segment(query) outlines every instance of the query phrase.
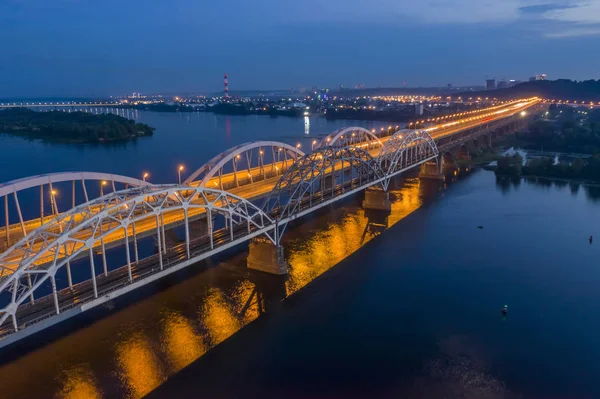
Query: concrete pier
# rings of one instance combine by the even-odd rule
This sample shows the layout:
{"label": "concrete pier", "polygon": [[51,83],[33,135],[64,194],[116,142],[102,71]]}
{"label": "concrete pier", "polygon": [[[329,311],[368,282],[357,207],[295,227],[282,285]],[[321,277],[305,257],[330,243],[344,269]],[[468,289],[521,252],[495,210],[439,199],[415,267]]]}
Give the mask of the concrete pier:
{"label": "concrete pier", "polygon": [[419,175],[420,180],[421,179],[440,180],[444,180],[444,176],[441,165],[434,161],[435,162],[428,162],[422,165]]}
{"label": "concrete pier", "polygon": [[288,266],[285,260],[283,248],[282,246],[275,246],[270,240],[260,237],[258,237],[251,240],[249,246],[249,254],[247,260],[247,268],[277,275],[286,275]]}
{"label": "concrete pier", "polygon": [[376,210],[387,211],[391,211],[391,202],[389,196],[389,192],[385,191],[380,188],[369,188],[365,190],[365,198],[363,201],[362,205],[364,209]]}

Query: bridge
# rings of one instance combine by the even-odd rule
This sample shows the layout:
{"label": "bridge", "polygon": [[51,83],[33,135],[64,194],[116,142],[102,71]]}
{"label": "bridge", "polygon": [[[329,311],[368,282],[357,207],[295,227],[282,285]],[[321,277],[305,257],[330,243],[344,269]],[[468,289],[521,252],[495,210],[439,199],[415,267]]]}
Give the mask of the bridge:
{"label": "bridge", "polygon": [[[304,153],[297,147],[274,141],[259,141],[236,146],[214,157],[196,170],[181,184],[152,184],[145,179],[91,172],[75,172],[40,175],[0,184],[0,197],[4,197],[4,225],[0,232],[0,347],[6,346],[184,268],[249,241],[248,268],[274,274],[284,274],[288,271],[280,239],[291,222],[349,196],[365,191],[364,208],[387,211],[391,205],[387,189],[392,178],[418,167],[422,178],[443,179],[443,167],[452,167],[453,160],[474,145],[490,145],[494,138],[523,126],[527,118],[543,108],[538,98],[515,101],[477,111],[464,118],[416,129],[391,128],[376,131],[353,127],[338,130],[314,144],[312,153]],[[40,208],[23,211],[22,196],[38,196]]]}
{"label": "bridge", "polygon": [[14,102],[0,103],[0,109],[7,108],[17,108],[28,107],[39,108],[37,107],[46,108],[50,107],[54,108],[77,107],[77,108],[90,107],[115,107],[124,105],[118,102],[96,101],[96,102],[91,101],[87,102],[75,101],[65,102]]}

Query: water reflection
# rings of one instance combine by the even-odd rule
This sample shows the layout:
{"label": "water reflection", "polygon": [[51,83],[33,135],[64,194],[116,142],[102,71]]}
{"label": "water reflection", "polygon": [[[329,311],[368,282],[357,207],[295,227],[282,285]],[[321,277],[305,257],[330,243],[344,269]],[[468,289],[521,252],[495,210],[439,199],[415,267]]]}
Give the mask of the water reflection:
{"label": "water reflection", "polygon": [[123,339],[117,345],[115,355],[118,367],[117,374],[126,397],[133,398],[139,398],[147,394],[167,379],[160,365],[157,354],[152,350],[152,346],[149,339],[142,331],[135,332],[130,336]]}
{"label": "water reflection", "polygon": [[180,370],[188,365],[201,356],[206,352],[206,348],[201,337],[195,329],[193,323],[177,312],[171,312],[164,318],[163,323],[164,336],[162,350],[166,352],[173,372]]}
{"label": "water reflection", "polygon": [[[102,317],[90,326],[81,327],[67,336],[56,338],[45,346],[24,355],[0,367],[0,372],[3,377],[3,391],[10,397],[22,397],[22,392],[31,392],[33,397],[53,396],[67,398],[142,397],[160,385],[169,377],[188,365],[278,304],[286,297],[296,292],[390,227],[420,207],[426,198],[434,196],[438,187],[420,183],[417,178],[392,184],[392,211],[389,215],[378,212],[365,212],[360,206],[361,198],[357,197],[350,203],[313,216],[287,230],[284,242],[290,267],[288,277],[272,276],[248,271],[245,267],[246,251],[232,256],[218,266],[187,276],[175,277],[170,286],[163,290]],[[37,381],[40,388],[26,385],[33,379]],[[28,378],[17,378],[27,369]],[[57,385],[56,374],[61,376]],[[67,370],[60,373],[55,370]]]}
{"label": "water reflection", "polygon": [[98,387],[98,383],[95,379],[87,364],[86,367],[80,366],[76,366],[63,371],[65,384],[58,396],[63,398],[72,399],[98,399],[102,397],[101,391]]}

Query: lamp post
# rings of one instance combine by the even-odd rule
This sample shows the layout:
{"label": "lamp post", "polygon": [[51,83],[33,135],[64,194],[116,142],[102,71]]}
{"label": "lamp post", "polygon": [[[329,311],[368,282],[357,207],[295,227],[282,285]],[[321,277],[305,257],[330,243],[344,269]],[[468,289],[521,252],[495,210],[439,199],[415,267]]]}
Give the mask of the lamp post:
{"label": "lamp post", "polygon": [[59,193],[54,189],[50,191],[51,205],[52,211],[54,215],[58,214],[58,213],[55,196]]}
{"label": "lamp post", "polygon": [[145,172],[143,175],[143,182],[146,182],[146,180],[149,176],[149,173]]}
{"label": "lamp post", "polygon": [[104,195],[103,191],[103,187],[107,184],[107,182],[103,180],[102,182],[101,180],[100,191],[100,196],[103,196]]}
{"label": "lamp post", "polygon": [[181,173],[184,169],[184,166],[182,165],[181,164],[178,168],[178,181],[179,185],[183,184],[181,182]]}

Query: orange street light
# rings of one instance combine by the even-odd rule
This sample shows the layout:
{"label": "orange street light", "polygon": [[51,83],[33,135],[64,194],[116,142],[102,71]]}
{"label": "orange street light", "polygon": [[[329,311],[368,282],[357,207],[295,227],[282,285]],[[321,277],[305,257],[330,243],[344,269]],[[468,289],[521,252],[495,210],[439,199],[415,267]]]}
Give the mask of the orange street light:
{"label": "orange street light", "polygon": [[178,168],[178,182],[180,186],[181,184],[181,173],[184,169],[184,166],[182,165],[181,164]]}
{"label": "orange street light", "polygon": [[146,182],[146,180],[149,176],[149,173],[145,172],[143,175],[143,181]]}

